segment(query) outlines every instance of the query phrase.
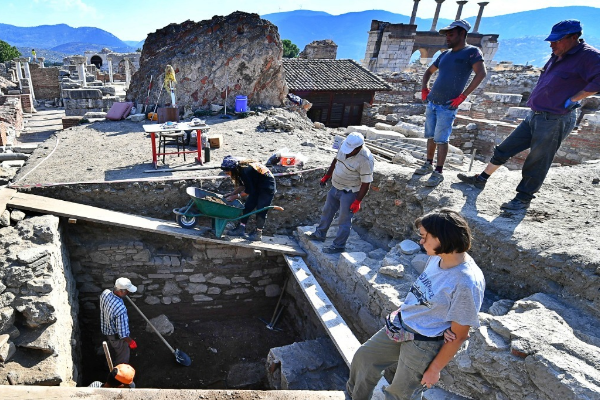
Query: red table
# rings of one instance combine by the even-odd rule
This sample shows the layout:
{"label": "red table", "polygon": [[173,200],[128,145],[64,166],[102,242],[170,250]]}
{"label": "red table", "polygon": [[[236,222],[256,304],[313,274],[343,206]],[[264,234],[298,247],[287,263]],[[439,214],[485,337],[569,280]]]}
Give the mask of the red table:
{"label": "red table", "polygon": [[[142,125],[145,132],[150,134],[151,138],[152,152],[152,161],[155,169],[157,169],[157,164],[158,156],[167,155],[180,154],[197,153],[196,162],[203,164],[202,158],[201,135],[207,133],[210,128],[208,125],[194,125],[184,122],[180,122],[168,127],[164,124],[152,124]],[[196,129],[197,133],[197,150],[178,151],[166,153],[157,153],[156,144],[156,134],[165,133],[171,133],[183,131],[191,131]]]}

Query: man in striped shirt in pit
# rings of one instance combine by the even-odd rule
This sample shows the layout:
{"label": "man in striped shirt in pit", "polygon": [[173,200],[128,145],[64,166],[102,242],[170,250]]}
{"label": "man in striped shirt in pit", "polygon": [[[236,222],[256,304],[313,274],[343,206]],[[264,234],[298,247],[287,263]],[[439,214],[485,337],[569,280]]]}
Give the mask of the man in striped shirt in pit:
{"label": "man in striped shirt in pit", "polygon": [[105,289],[100,296],[100,306],[101,328],[102,333],[106,336],[109,343],[115,352],[115,356],[113,360],[114,365],[123,364],[128,364],[130,357],[130,348],[133,349],[137,347],[135,341],[130,338],[129,324],[127,310],[122,299],[129,293],[133,293],[137,291],[137,287],[133,285],[128,278],[121,277],[117,279],[112,290]]}

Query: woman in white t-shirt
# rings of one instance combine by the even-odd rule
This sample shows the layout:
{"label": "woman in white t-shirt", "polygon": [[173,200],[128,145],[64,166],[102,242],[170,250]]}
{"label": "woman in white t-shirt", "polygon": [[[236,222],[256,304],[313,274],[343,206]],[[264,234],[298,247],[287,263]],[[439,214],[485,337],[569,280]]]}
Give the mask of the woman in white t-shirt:
{"label": "woman in white t-shirt", "polygon": [[470,327],[479,327],[478,315],[483,299],[485,288],[485,280],[482,272],[467,252],[471,246],[471,232],[465,219],[457,212],[447,209],[443,209],[428,214],[416,220],[415,224],[421,238],[420,243],[430,257],[424,271],[413,284],[404,302],[398,310],[387,316],[385,326],[360,347],[354,356],[346,389],[353,400],[369,400],[383,370],[397,363],[397,368],[393,381],[384,390],[386,400],[395,399],[421,399],[423,391],[437,383],[440,377],[440,371],[450,362],[464,342],[468,339]]}

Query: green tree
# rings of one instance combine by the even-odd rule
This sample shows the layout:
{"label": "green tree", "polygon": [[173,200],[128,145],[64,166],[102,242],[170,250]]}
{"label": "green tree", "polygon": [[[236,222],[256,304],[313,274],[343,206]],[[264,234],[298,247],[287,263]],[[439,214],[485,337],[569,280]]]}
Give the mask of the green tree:
{"label": "green tree", "polygon": [[299,48],[288,39],[284,39],[282,42],[283,46],[283,57],[286,58],[294,58],[298,56],[299,52]]}
{"label": "green tree", "polygon": [[5,62],[21,56],[21,53],[19,52],[15,46],[12,46],[6,42],[0,40],[0,62]]}

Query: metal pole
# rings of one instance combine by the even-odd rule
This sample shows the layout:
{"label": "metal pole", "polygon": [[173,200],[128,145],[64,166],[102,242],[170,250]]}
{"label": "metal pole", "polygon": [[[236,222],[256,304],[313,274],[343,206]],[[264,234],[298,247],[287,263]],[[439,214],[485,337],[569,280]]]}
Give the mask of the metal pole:
{"label": "metal pole", "polygon": [[471,154],[471,158],[469,167],[468,172],[471,172],[472,167],[476,153],[477,150],[474,148]]}

